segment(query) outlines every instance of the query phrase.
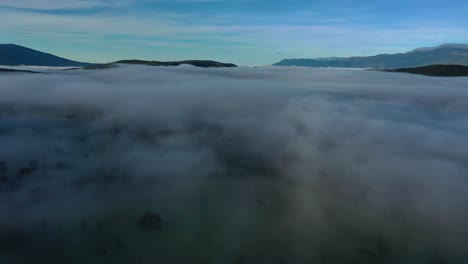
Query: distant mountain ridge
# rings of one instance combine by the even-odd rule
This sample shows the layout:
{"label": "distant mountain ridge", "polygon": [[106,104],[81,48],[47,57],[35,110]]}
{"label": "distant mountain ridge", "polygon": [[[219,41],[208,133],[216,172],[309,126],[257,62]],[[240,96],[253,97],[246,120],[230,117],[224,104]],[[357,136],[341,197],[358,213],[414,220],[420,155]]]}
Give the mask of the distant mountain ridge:
{"label": "distant mountain ridge", "polygon": [[67,67],[84,67],[87,69],[103,69],[110,68],[118,64],[134,64],[154,66],[177,66],[185,64],[192,65],[198,67],[210,68],[231,67],[237,67],[237,65],[230,63],[225,63],[208,60],[196,60],[174,61],[170,61],[166,62],[162,61],[128,60],[124,60],[103,64],[95,64],[73,61],[50,54],[13,44],[0,44],[0,65],[11,66],[20,66],[24,65],[31,66]]}
{"label": "distant mountain ridge", "polygon": [[276,66],[295,66],[318,67],[332,67],[355,68],[374,68],[378,69],[397,68],[404,68],[417,67],[437,64],[439,65],[443,64],[462,65],[468,66],[468,44],[444,44],[436,47],[420,48],[405,53],[391,54],[382,54],[373,56],[361,57],[337,58],[302,59],[286,59],[274,64]]}
{"label": "distant mountain ridge", "polygon": [[11,66],[19,66],[23,65],[36,66],[66,67],[75,67],[88,66],[92,64],[86,63],[70,60],[53,55],[28,48],[21,46],[13,44],[0,44],[0,65]]}
{"label": "distant mountain ridge", "polygon": [[450,43],[446,43],[448,44],[443,44],[438,46],[432,47],[427,47],[417,48],[409,52],[429,51],[435,50],[437,49],[448,48],[463,49],[467,49],[468,51],[468,44]]}

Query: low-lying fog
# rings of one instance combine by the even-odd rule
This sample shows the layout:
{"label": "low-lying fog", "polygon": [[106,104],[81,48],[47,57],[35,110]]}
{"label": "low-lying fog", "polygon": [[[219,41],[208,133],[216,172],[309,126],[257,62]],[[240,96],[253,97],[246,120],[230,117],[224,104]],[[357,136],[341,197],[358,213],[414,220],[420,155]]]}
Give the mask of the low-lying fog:
{"label": "low-lying fog", "polygon": [[80,70],[38,74],[0,74],[0,263],[316,263],[320,264],[361,263],[468,263],[468,78],[438,78],[384,72],[299,68],[266,68],[204,69],[185,66],[173,67],[120,66],[109,70],[93,71]]}
{"label": "low-lying fog", "polygon": [[77,68],[75,67],[57,67],[39,66],[10,66],[0,65],[0,69],[11,69],[15,70],[32,71],[38,71],[42,72],[53,71]]}

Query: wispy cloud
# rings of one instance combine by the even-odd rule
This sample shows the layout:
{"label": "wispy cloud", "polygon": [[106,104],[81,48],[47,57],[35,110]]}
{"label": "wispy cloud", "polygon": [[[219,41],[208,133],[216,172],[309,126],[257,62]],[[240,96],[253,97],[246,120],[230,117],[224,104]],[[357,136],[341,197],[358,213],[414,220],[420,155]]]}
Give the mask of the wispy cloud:
{"label": "wispy cloud", "polygon": [[61,9],[82,9],[98,7],[109,5],[109,3],[104,1],[98,0],[0,0],[0,6],[7,7],[17,8],[32,9],[46,10]]}
{"label": "wispy cloud", "polygon": [[[3,22],[0,26],[0,33],[9,38],[8,42],[20,41],[26,45],[40,41],[60,44],[65,48],[67,42],[86,42],[90,45],[97,41],[110,51],[114,45],[134,50],[139,49],[147,54],[159,46],[160,53],[173,58],[206,56],[249,65],[270,64],[284,58],[365,55],[400,52],[423,46],[437,45],[446,42],[464,42],[468,33],[468,26],[441,20],[404,19],[396,20],[391,23],[372,23],[379,19],[378,15],[363,7],[345,7],[338,10],[296,10],[284,12],[263,12],[257,9],[227,12],[220,7],[213,9],[207,8],[182,11],[167,6],[178,2],[183,9],[183,2],[207,2],[207,0],[152,1],[150,8],[141,1],[131,2],[124,0],[110,2],[101,0],[65,1],[22,1],[0,0],[0,5],[18,8],[0,8],[0,12]],[[96,52],[88,56],[98,60],[108,60],[110,55],[102,56],[103,52]],[[79,10],[76,12],[61,12],[56,9]],[[94,12],[77,12],[84,9],[98,10]],[[82,50],[69,55],[83,54]],[[87,56],[75,59],[90,60]],[[253,4],[259,1],[243,1]],[[175,48],[170,50],[171,45]]]}

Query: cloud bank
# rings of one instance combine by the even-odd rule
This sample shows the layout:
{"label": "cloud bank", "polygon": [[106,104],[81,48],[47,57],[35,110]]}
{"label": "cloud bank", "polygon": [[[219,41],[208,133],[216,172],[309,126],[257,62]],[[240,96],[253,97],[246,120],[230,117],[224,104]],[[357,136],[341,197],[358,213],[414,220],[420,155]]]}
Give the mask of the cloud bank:
{"label": "cloud bank", "polygon": [[[351,70],[294,68],[271,68],[203,69],[191,67],[157,67],[122,66],[104,71],[67,71],[38,75],[0,74],[0,255],[11,263],[28,263],[39,258],[48,263],[246,263],[466,263],[468,183],[468,102],[467,78],[433,78],[404,74]],[[142,231],[137,223],[147,211],[161,216],[162,229],[155,231]]]}

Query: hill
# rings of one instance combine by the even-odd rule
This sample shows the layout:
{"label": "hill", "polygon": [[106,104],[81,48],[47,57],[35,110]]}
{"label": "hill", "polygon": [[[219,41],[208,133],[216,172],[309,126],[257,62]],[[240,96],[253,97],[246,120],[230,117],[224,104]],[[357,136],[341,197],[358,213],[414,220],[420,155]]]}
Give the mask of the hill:
{"label": "hill", "polygon": [[84,67],[87,69],[103,69],[112,67],[118,64],[133,64],[155,66],[178,66],[184,64],[207,68],[232,67],[237,67],[237,65],[230,63],[224,63],[208,60],[196,60],[174,61],[170,61],[166,62],[160,61],[130,60],[122,60],[111,63],[103,64],[93,64],[74,61],[63,58],[50,54],[42,52],[21,46],[12,44],[0,44],[0,65],[11,66],[22,66],[20,65],[37,66],[64,67]]}
{"label": "hill", "polygon": [[153,61],[133,60],[121,60],[114,63],[121,64],[137,64],[153,66],[179,66],[184,64],[199,67],[209,68],[228,67],[237,67],[237,65],[230,63],[223,63],[215,61],[205,60],[196,60],[174,61],[169,61],[165,62],[161,61]]}
{"label": "hill", "polygon": [[383,70],[390,72],[402,72],[416,74],[431,76],[448,77],[460,77],[464,76],[468,77],[468,66],[456,65],[430,65],[428,66],[419,67],[411,68],[391,69]]}
{"label": "hill", "polygon": [[295,66],[318,67],[333,67],[356,68],[375,68],[379,69],[394,68],[407,68],[431,65],[438,65],[442,64],[446,65],[450,64],[463,65],[468,66],[468,44],[445,44],[436,47],[424,48],[419,48],[405,53],[393,54],[382,54],[373,56],[363,57],[335,58],[307,59],[286,59],[273,65],[276,66]]}
{"label": "hill", "polygon": [[92,64],[80,62],[70,60],[53,55],[28,48],[22,46],[11,44],[0,44],[0,65],[12,66],[29,65],[39,66],[62,67],[69,67],[87,66]]}
{"label": "hill", "polygon": [[38,72],[26,70],[20,70],[12,69],[8,69],[0,68],[0,74],[3,73],[38,73]]}
{"label": "hill", "polygon": [[111,63],[96,65],[86,67],[84,68],[89,70],[100,69],[106,69],[114,67],[120,64],[142,65],[155,66],[171,66],[190,65],[198,67],[209,68],[233,67],[237,67],[237,65],[230,63],[223,63],[215,61],[207,60],[196,60],[174,61],[166,61],[168,62],[160,61],[156,61],[134,60],[122,60]]}

